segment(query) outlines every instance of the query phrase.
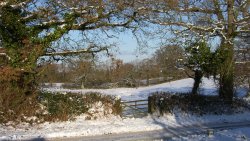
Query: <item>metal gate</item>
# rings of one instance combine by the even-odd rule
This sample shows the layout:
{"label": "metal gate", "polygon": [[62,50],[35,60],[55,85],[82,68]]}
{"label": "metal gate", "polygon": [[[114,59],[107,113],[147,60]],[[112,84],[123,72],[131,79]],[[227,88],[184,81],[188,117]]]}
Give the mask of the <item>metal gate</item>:
{"label": "metal gate", "polygon": [[147,116],[148,112],[148,99],[144,99],[146,100],[140,100],[126,101],[122,101],[122,106],[123,110],[122,117],[131,117],[140,118],[146,116]]}

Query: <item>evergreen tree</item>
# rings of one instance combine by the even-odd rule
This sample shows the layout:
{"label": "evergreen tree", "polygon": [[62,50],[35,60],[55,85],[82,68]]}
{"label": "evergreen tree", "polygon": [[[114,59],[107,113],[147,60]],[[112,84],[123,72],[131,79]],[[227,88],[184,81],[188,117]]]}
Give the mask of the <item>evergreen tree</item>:
{"label": "evergreen tree", "polygon": [[192,90],[192,94],[196,95],[197,93],[198,95],[198,91],[201,81],[202,83],[202,78],[203,76],[210,77],[211,71],[212,71],[211,66],[212,66],[213,54],[210,50],[210,48],[205,41],[201,41],[203,42],[197,42],[193,44],[186,48],[187,59],[187,63],[184,65],[186,66],[194,72],[194,84]]}

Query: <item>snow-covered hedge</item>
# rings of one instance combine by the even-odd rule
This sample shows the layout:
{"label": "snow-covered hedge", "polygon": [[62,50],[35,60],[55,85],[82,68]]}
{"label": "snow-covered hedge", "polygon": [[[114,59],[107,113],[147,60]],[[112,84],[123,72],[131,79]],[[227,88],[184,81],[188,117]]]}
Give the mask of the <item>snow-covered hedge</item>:
{"label": "snow-covered hedge", "polygon": [[93,92],[85,94],[85,95],[69,93],[65,94],[57,93],[51,93],[45,92],[47,93],[42,93],[39,97],[41,109],[39,113],[40,113],[40,117],[45,121],[58,121],[58,120],[62,121],[74,119],[75,117],[80,115],[82,114],[86,114],[87,119],[94,119],[106,116],[113,115],[120,115],[122,111],[121,108],[121,101],[120,99],[116,99],[116,97],[108,95],[103,95],[99,93]]}
{"label": "snow-covered hedge", "polygon": [[163,92],[154,92],[149,98],[149,113],[153,114],[157,113],[161,115],[166,114],[164,113],[169,113],[174,114],[175,110],[189,113],[201,115],[206,114],[228,114],[237,113],[250,110],[249,106],[250,104],[248,103],[244,100],[235,98],[232,103],[225,101],[218,96],[195,95],[194,95],[187,93],[178,94],[174,94]]}

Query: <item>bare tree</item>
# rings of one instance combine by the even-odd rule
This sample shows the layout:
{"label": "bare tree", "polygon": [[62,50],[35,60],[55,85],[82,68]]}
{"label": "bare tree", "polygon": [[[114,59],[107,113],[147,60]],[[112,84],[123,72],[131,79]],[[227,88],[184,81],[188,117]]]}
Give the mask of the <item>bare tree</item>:
{"label": "bare tree", "polygon": [[156,51],[154,55],[156,60],[156,61],[160,67],[162,74],[167,77],[173,77],[178,78],[183,76],[183,72],[182,71],[178,69],[178,64],[177,66],[178,59],[183,59],[184,57],[184,50],[180,47],[177,45],[170,45],[162,47]]}
{"label": "bare tree", "polygon": [[221,53],[227,55],[223,55],[223,62],[219,70],[220,78],[220,89],[219,93],[222,98],[229,101],[232,101],[233,95],[233,89],[234,61],[234,46],[235,38],[239,35],[243,33],[250,33],[250,19],[249,8],[250,4],[249,0],[183,0],[178,1],[170,0],[161,0],[153,1],[149,0],[147,1],[141,2],[141,17],[148,22],[164,26],[165,27],[179,38],[186,39],[192,36],[198,36],[204,38],[213,38],[218,37],[220,40],[220,45]]}

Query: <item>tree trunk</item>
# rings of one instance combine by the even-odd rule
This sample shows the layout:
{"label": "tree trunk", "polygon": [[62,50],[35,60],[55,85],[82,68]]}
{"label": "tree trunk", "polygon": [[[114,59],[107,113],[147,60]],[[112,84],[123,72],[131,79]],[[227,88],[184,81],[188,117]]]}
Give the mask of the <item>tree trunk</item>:
{"label": "tree trunk", "polygon": [[234,46],[233,44],[235,36],[235,32],[236,28],[234,24],[234,10],[233,6],[234,4],[234,0],[227,0],[227,11],[228,9],[227,16],[227,20],[228,24],[226,32],[226,35],[222,42],[222,47],[221,45],[222,52],[223,62],[220,75],[220,80],[219,85],[220,83],[219,93],[220,97],[224,99],[226,101],[230,103],[232,103],[233,97],[234,69]]}
{"label": "tree trunk", "polygon": [[202,72],[200,70],[196,70],[195,73],[194,84],[192,89],[192,93],[193,95],[197,95],[198,93],[199,85],[200,87],[201,80],[203,76]]}
{"label": "tree trunk", "polygon": [[233,85],[234,79],[234,68],[233,51],[233,45],[228,43],[228,44],[222,46],[222,52],[223,60],[220,75],[219,83],[220,85],[219,90],[219,94],[221,98],[230,103],[232,102],[233,98],[233,91],[234,83]]}
{"label": "tree trunk", "polygon": [[220,79],[220,83],[219,94],[221,98],[230,103],[232,102],[233,98],[233,76],[231,74],[233,73],[229,74],[228,74],[224,76],[221,78]]}

